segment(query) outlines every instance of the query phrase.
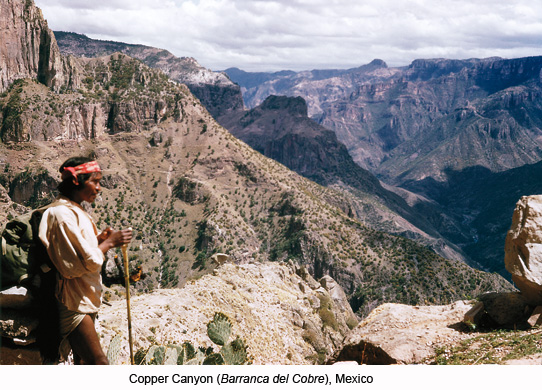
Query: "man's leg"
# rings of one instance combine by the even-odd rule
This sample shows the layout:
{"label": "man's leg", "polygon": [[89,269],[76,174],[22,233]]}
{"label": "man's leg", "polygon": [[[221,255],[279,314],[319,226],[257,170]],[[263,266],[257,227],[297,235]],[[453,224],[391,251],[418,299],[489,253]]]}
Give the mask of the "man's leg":
{"label": "man's leg", "polygon": [[89,315],[85,315],[83,321],[79,324],[75,330],[71,332],[68,338],[75,357],[76,363],[80,358],[80,364],[99,365],[107,365],[109,363],[101,347],[100,341],[96,332],[93,320]]}

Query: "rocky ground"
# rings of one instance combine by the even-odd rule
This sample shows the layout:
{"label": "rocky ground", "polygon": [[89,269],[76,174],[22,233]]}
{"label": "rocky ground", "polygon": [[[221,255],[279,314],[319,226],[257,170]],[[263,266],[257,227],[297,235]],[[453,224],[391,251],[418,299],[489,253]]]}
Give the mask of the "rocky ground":
{"label": "rocky ground", "polygon": [[[233,325],[232,337],[238,336],[245,341],[254,364],[307,364],[322,363],[339,348],[346,333],[358,323],[342,290],[331,278],[327,277],[318,282],[295,266],[274,263],[240,265],[226,264],[215,270],[214,274],[204,276],[200,279],[189,283],[182,289],[164,289],[133,297],[131,301],[132,328],[135,350],[148,347],[154,343],[165,345],[169,343],[180,344],[189,340],[194,346],[215,347],[207,335],[207,324],[216,312],[222,312],[230,318]],[[103,306],[100,313],[98,330],[102,339],[102,345],[107,346],[114,335],[121,333],[123,340],[119,363],[129,362],[127,330],[126,302],[119,287],[119,294],[112,294],[116,299]]]}

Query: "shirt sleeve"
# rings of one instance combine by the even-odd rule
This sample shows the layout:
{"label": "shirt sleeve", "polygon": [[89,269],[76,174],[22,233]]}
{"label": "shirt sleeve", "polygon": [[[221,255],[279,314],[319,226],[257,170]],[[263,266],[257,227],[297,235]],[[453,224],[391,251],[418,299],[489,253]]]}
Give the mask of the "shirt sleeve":
{"label": "shirt sleeve", "polygon": [[65,278],[69,279],[79,277],[87,273],[99,271],[102,266],[104,258],[103,252],[99,249],[97,240],[93,232],[85,232],[79,224],[78,217],[75,212],[66,207],[60,207],[50,208],[44,214],[42,222],[47,224],[42,228],[40,223],[40,238],[46,247],[51,260],[61,275]]}

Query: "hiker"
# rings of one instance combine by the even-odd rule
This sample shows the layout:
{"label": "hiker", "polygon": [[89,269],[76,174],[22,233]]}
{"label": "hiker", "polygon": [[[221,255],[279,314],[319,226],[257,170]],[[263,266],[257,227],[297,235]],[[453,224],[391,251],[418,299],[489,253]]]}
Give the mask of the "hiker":
{"label": "hiker", "polygon": [[94,324],[101,301],[102,290],[101,277],[101,270],[105,255],[109,249],[127,244],[131,241],[132,233],[130,229],[115,231],[109,227],[100,234],[90,216],[80,204],[84,201],[93,203],[100,192],[101,170],[97,162],[85,157],[73,157],[64,162],[60,168],[62,181],[58,188],[60,194],[54,205],[44,212],[39,228],[39,238],[43,243],[52,262],[58,272],[55,293],[59,316],[60,340],[60,361],[65,361],[71,349],[75,364],[109,364],[103,351]]}

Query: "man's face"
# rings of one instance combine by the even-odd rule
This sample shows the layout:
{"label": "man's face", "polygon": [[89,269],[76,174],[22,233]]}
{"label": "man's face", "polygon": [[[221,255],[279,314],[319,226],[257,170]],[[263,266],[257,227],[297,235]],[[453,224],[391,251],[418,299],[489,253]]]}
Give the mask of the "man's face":
{"label": "man's face", "polygon": [[86,201],[90,203],[93,203],[101,190],[101,186],[100,182],[102,178],[102,172],[93,172],[89,180],[84,183],[81,189],[77,192],[77,196],[80,201]]}

